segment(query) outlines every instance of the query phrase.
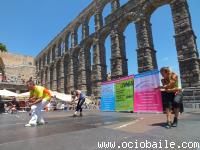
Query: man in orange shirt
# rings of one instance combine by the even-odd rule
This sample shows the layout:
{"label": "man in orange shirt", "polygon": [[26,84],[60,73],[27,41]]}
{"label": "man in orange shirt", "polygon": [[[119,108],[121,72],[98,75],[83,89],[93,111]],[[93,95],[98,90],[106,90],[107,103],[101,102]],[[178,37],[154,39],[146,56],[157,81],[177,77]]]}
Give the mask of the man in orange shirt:
{"label": "man in orange shirt", "polygon": [[30,102],[29,105],[31,108],[31,112],[32,110],[31,116],[32,116],[28,124],[24,125],[27,127],[35,126],[39,124],[45,124],[45,122],[42,116],[42,111],[46,105],[50,102],[51,98],[51,95],[49,90],[41,86],[36,86],[32,80],[30,80],[26,83],[30,93],[29,102]]}

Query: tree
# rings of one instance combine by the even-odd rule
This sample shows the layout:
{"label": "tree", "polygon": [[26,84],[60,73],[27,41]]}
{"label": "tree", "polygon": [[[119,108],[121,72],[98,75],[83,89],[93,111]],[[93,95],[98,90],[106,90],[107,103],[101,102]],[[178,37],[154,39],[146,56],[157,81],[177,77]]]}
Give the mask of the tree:
{"label": "tree", "polygon": [[0,51],[3,52],[7,52],[7,49],[5,45],[1,43],[0,44]]}

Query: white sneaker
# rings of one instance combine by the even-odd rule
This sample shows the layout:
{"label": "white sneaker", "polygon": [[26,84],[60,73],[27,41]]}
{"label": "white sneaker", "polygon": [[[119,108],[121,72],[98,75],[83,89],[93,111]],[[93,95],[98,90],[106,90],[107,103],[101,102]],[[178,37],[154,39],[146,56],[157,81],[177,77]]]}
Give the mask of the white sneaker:
{"label": "white sneaker", "polygon": [[26,127],[31,127],[31,123],[30,125],[29,123],[24,126]]}
{"label": "white sneaker", "polygon": [[24,126],[26,127],[32,127],[37,126],[33,124],[29,124],[29,123]]}

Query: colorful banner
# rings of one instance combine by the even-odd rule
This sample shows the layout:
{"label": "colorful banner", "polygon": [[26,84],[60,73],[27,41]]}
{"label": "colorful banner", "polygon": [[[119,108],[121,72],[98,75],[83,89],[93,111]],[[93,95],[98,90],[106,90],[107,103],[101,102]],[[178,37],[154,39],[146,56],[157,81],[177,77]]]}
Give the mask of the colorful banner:
{"label": "colorful banner", "polygon": [[115,111],[115,100],[114,87],[114,83],[108,83],[110,82],[102,84],[101,97],[101,104],[100,102],[101,108],[100,107],[101,111]]}
{"label": "colorful banner", "polygon": [[154,71],[150,71],[145,73],[136,75],[134,81],[134,88],[135,92],[134,97],[134,112],[162,112],[162,102],[160,89],[156,88],[160,86],[159,71],[155,70]]}
{"label": "colorful banner", "polygon": [[133,76],[128,76],[130,77],[122,78],[115,83],[115,99],[116,111],[133,111],[133,103],[134,95],[133,97],[134,90],[133,86],[134,88],[133,81],[134,83]]}

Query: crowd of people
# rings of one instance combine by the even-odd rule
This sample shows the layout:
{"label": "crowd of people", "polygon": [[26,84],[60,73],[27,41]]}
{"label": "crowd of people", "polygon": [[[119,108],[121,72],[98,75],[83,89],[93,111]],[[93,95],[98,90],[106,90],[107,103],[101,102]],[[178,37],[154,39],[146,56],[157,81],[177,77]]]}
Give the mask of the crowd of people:
{"label": "crowd of people", "polygon": [[20,106],[19,101],[16,100],[16,97],[14,97],[13,96],[12,101],[6,102],[3,101],[0,95],[0,113],[11,113],[12,114],[17,113],[18,110],[20,110]]}

